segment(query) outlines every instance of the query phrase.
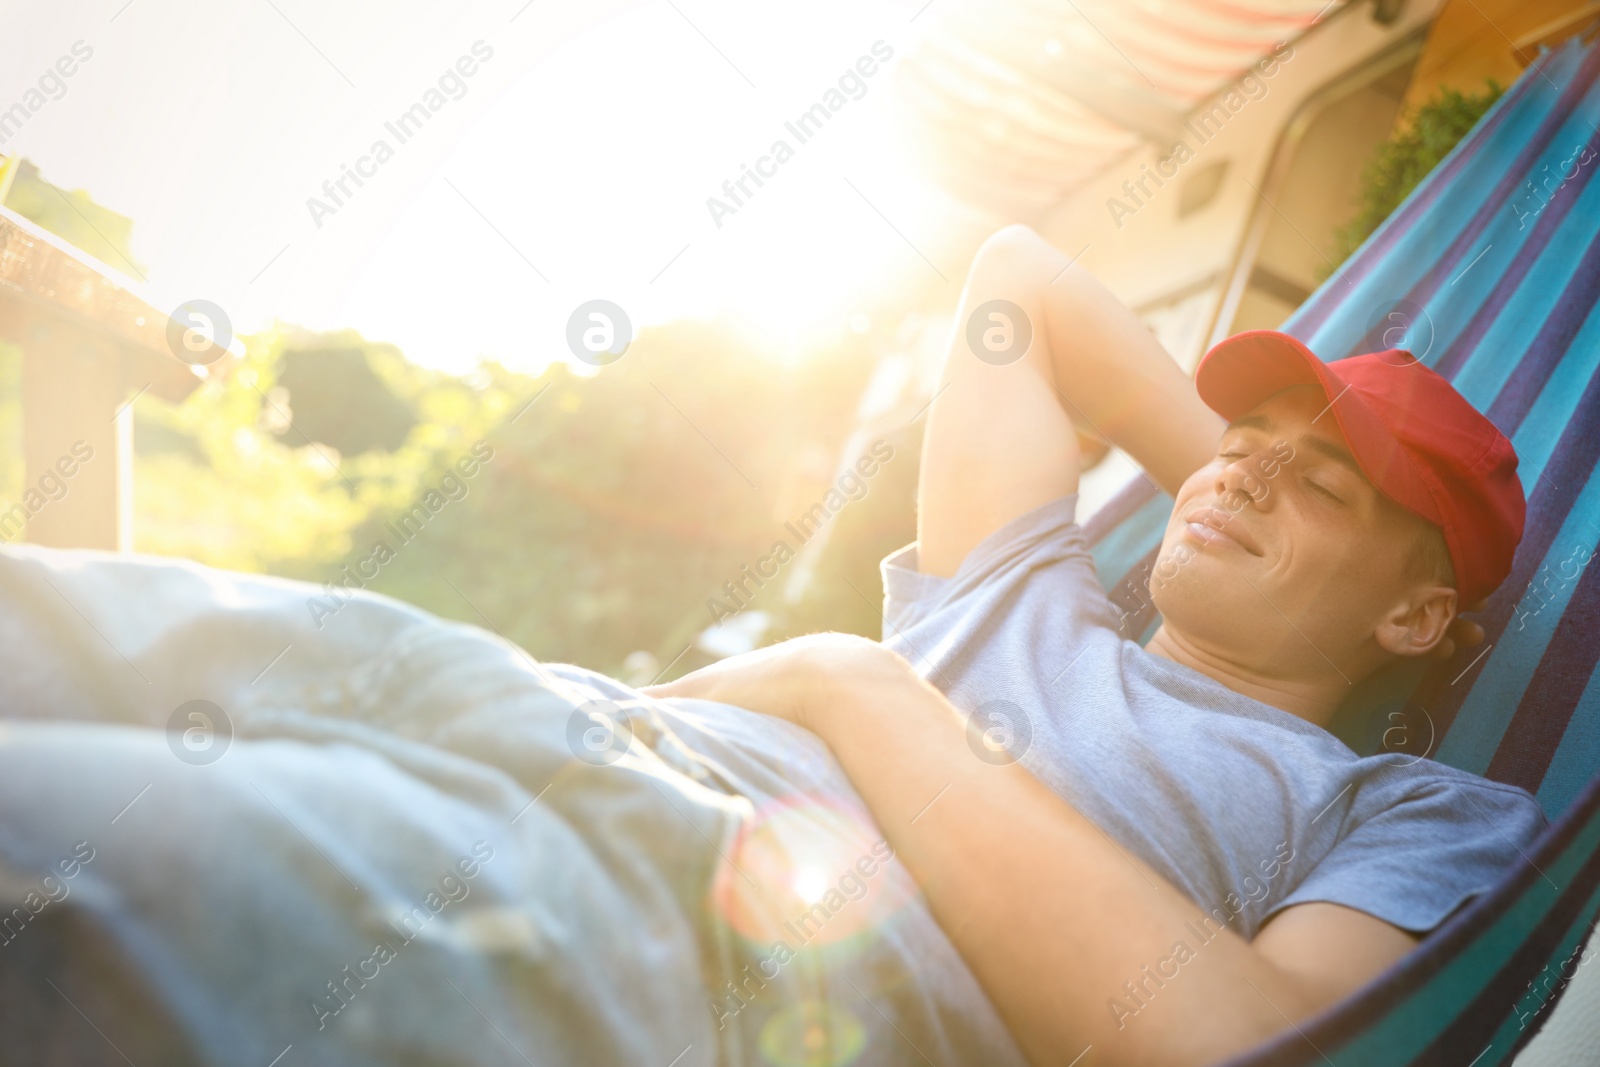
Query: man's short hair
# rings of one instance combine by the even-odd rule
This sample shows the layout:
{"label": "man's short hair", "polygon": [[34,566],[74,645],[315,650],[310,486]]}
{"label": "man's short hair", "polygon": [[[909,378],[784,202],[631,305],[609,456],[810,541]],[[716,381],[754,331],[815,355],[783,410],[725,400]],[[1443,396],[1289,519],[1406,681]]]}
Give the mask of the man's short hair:
{"label": "man's short hair", "polygon": [[1456,577],[1442,530],[1438,526],[1419,518],[1417,522],[1417,531],[1407,549],[1404,564],[1404,575],[1407,580],[1456,587]]}

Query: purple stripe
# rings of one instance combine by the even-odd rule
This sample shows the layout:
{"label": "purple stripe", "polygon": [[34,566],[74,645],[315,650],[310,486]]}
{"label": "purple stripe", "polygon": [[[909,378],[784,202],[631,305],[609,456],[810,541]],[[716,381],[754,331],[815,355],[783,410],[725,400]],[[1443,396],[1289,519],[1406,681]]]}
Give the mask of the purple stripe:
{"label": "purple stripe", "polygon": [[[1556,205],[1542,211],[1533,231],[1518,250],[1512,262],[1463,330],[1432,368],[1447,379],[1452,379],[1475,350],[1546,248],[1551,237],[1583,194],[1598,166],[1581,167],[1580,177],[1568,183],[1573,188],[1558,190],[1571,192]],[[1587,144],[1591,149],[1596,145],[1592,138]]]}
{"label": "purple stripe", "polygon": [[1542,324],[1526,352],[1518,359],[1516,370],[1486,412],[1487,416],[1509,436],[1519,427],[1595,307],[1600,294],[1600,234],[1596,234],[1576,267],[1554,308]]}
{"label": "purple stripe", "polygon": [[1485,775],[1537,792],[1600,657],[1600,566],[1586,567],[1510,723]]}
{"label": "purple stripe", "polygon": [[[1588,784],[1569,810],[1544,832],[1529,850],[1528,859],[1485,894],[1474,899],[1425,938],[1421,945],[1347,1000],[1251,1052],[1227,1062],[1226,1067],[1262,1067],[1323,1062],[1307,1047],[1306,1037],[1325,1051],[1342,1047],[1394,1013],[1407,1010],[1407,1002],[1480,938],[1534,887],[1544,882],[1540,870],[1551,868],[1600,815],[1600,776]],[[1570,895],[1592,892],[1596,883],[1577,880],[1565,890]]]}
{"label": "purple stripe", "polygon": [[[1514,558],[1512,570],[1476,621],[1484,628],[1487,642],[1498,642],[1513,615],[1518,599],[1543,563],[1573,504],[1600,456],[1600,388],[1600,372],[1592,375],[1530,497],[1524,535]],[[1470,663],[1473,653],[1466,648],[1428,673],[1414,698],[1431,713],[1442,737],[1451,728],[1471,685],[1452,685],[1452,681]]]}
{"label": "purple stripe", "polygon": [[1429,210],[1454,183],[1457,176],[1478,153],[1478,147],[1504,122],[1523,96],[1530,92],[1544,65],[1551,65],[1559,54],[1558,50],[1536,60],[1504,96],[1493,114],[1470,135],[1464,149],[1448,160],[1394,212],[1367,246],[1340,271],[1352,284],[1338,289],[1326,285],[1296,316],[1294,334],[1303,340],[1314,335],[1346,298],[1351,289],[1365,280],[1376,264],[1387,258],[1401,239],[1411,231],[1416,220]]}

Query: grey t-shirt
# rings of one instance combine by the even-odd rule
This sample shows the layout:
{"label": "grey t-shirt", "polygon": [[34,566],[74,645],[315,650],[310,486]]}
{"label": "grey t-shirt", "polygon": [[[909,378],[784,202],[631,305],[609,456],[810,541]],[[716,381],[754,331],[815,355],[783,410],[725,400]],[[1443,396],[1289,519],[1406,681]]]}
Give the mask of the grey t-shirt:
{"label": "grey t-shirt", "polygon": [[948,579],[918,572],[914,544],[884,559],[885,640],[972,719],[974,751],[994,761],[1014,758],[1113,838],[1243,937],[1252,938],[1270,916],[1291,905],[1324,900],[1358,909],[1409,931],[1427,931],[1507,873],[1547,821],[1530,793],[1428,760],[1392,753],[1362,758],[1327,731],[1121,637],[1075,515],[1075,493],[1017,518],[985,539]]}

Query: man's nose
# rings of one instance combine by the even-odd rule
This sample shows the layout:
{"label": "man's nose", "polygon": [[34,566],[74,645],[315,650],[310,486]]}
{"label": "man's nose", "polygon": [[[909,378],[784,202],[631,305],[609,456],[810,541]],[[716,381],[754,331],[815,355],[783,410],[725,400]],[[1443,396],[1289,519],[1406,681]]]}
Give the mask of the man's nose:
{"label": "man's nose", "polygon": [[1270,453],[1271,448],[1263,448],[1252,453],[1240,457],[1225,465],[1219,474],[1216,487],[1221,504],[1227,511],[1235,513],[1248,505],[1262,511],[1270,510],[1274,493],[1262,471],[1271,467],[1261,460]]}

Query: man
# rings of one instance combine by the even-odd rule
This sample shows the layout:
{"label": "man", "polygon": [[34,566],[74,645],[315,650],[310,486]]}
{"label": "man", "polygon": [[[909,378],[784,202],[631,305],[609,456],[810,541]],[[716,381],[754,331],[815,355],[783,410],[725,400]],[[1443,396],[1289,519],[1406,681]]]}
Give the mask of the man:
{"label": "man", "polygon": [[[363,592],[319,627],[306,608],[315,586],[149,558],[7,546],[0,553],[0,948],[0,1063],[298,1063],[489,1062],[726,1064],[768,1062],[1174,1064],[1216,1062],[1355,990],[1505,871],[1544,822],[1529,795],[1423,760],[1356,757],[1322,727],[1353,683],[1387,663],[1440,651],[1455,612],[1502,580],[1521,527],[1521,496],[1506,443],[1437,378],[1393,352],[1323,370],[1281,337],[1238,338],[1206,358],[1195,387],[1103,288],[1026,230],[1008,229],[983,246],[964,291],[961,317],[995,329],[1000,351],[957,340],[927,427],[918,546],[886,562],[888,643],[820,634],[736,658],[644,695],[579,667],[540,664],[496,637]],[[1150,588],[1166,622],[1145,649],[1120,634],[1075,521],[1079,424],[1130,452],[1177,500]]]}
{"label": "man", "polygon": [[[1032,1062],[1203,1064],[1223,1059],[1342,999],[1399,959],[1429,930],[1504,874],[1545,821],[1529,794],[1425,760],[1357,756],[1324,729],[1355,683],[1398,661],[1443,654],[1482,635],[1455,618],[1503,581],[1522,531],[1525,504],[1510,443],[1438,375],[1394,349],[1325,366],[1288,336],[1262,331],[1231,338],[1206,355],[1191,383],[1132,314],[1080,268],[1024,227],[1008,227],[980,248],[963,293],[957,331],[928,421],[919,496],[918,543],[886,560],[885,645],[828,635],[802,639],[726,661],[649,692],[712,699],[786,718],[826,740]],[[1143,649],[1120,630],[1074,519],[1083,433],[1120,445],[1175,499],[1149,589],[1165,621]],[[967,322],[1000,328],[998,352],[969,344]],[[1006,349],[1006,334],[1032,339],[1021,354]]]}

